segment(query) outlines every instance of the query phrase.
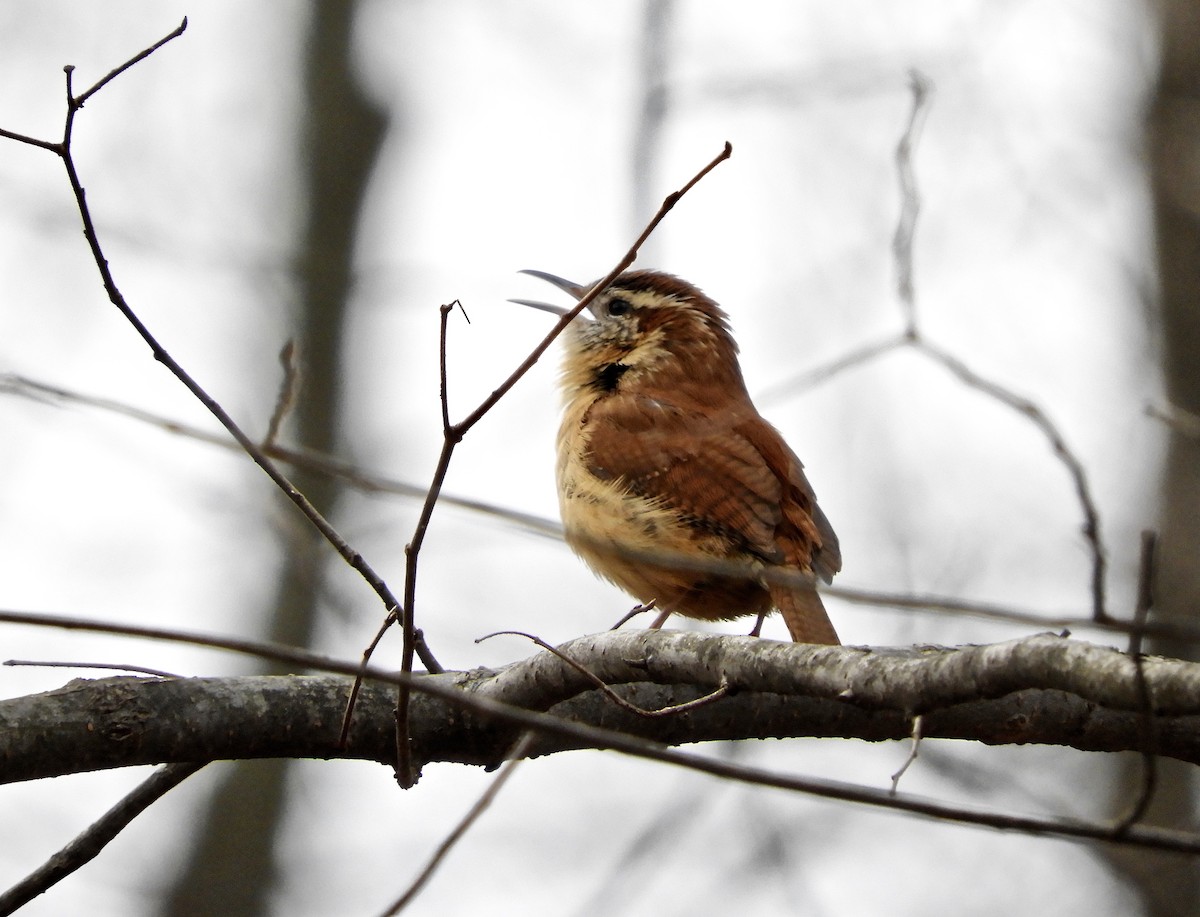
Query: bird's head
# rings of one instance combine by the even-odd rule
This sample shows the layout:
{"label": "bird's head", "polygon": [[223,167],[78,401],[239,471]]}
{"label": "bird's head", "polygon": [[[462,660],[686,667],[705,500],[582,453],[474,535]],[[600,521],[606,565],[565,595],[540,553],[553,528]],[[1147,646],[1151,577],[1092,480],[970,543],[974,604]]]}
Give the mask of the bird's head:
{"label": "bird's head", "polygon": [[[621,274],[573,321],[564,334],[567,350],[564,365],[564,383],[569,390],[585,387],[612,389],[619,385],[688,385],[714,383],[744,392],[735,343],[724,310],[695,286],[671,274],[641,269]],[[577,284],[545,272],[526,270],[528,274],[550,282],[579,301],[595,284]],[[531,300],[512,301],[558,314],[567,314],[568,308]]]}

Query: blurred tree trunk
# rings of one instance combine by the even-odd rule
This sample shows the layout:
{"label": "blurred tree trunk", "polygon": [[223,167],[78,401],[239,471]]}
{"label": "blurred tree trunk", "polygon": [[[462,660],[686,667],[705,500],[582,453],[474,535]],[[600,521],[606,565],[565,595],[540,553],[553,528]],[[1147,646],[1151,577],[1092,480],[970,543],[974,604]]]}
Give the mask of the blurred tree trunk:
{"label": "blurred tree trunk", "polygon": [[[337,452],[344,323],[353,280],[352,263],[361,202],[385,132],[386,116],[364,97],[353,76],[352,30],[356,4],[351,0],[314,3],[302,65],[306,93],[298,134],[300,149],[299,191],[308,205],[299,231],[294,269],[297,293],[296,337],[302,374],[298,400],[289,421],[299,443],[322,451]],[[178,915],[257,915],[268,911],[276,867],[273,849],[286,804],[287,761],[269,760],[231,766],[198,820],[193,850],[163,910]],[[330,554],[319,536],[296,517],[296,525],[286,528],[288,542],[268,627],[269,639],[296,646],[308,646],[320,600],[320,580]],[[298,473],[292,479],[324,514],[332,517],[340,493],[331,480]]]}
{"label": "blurred tree trunk", "polygon": [[[1194,0],[1156,0],[1150,11],[1157,15],[1161,54],[1158,84],[1148,112],[1147,159],[1153,193],[1160,293],[1159,312],[1166,394],[1172,405],[1200,414],[1200,5]],[[1161,612],[1196,616],[1200,603],[1200,441],[1174,432],[1170,437],[1162,490],[1156,605]],[[1158,917],[1200,914],[1200,874],[1192,858],[1109,850],[1111,860],[1141,894],[1146,913]],[[1195,826],[1195,768],[1159,760],[1157,791],[1146,821],[1178,828]],[[1114,788],[1114,811],[1126,811],[1142,789],[1142,763],[1131,757]],[[1148,647],[1150,652],[1190,659],[1197,657],[1195,646],[1159,641]]]}

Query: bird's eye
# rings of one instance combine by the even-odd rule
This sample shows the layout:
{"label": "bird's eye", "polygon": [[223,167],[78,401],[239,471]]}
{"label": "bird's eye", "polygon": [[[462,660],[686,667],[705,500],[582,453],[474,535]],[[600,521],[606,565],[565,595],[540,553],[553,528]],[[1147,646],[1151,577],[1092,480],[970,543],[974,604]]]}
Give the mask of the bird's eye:
{"label": "bird's eye", "polygon": [[608,315],[618,317],[626,314],[630,312],[632,308],[631,303],[623,299],[618,298],[610,300],[607,306]]}

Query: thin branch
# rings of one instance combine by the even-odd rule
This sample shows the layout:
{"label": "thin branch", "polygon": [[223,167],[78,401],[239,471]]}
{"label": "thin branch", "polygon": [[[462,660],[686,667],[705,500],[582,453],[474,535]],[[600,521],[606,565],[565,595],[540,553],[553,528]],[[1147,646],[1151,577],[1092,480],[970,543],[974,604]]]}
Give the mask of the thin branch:
{"label": "thin branch", "polygon": [[764,389],[755,396],[755,402],[761,405],[779,401],[798,395],[830,380],[853,368],[869,362],[909,343],[909,338],[902,334],[887,337],[879,341],[863,345],[812,369]]}
{"label": "thin branch", "polygon": [[920,209],[920,196],[912,163],[913,151],[932,87],[930,81],[916,69],[910,71],[910,87],[912,95],[912,105],[907,126],[898,143],[895,156],[901,195],[901,209],[893,239],[893,251],[897,272],[897,293],[905,321],[905,336],[911,338],[917,334],[917,321],[913,275],[913,246],[916,222]]}
{"label": "thin branch", "polygon": [[911,747],[908,755],[899,769],[891,775],[891,786],[890,791],[893,796],[897,793],[900,780],[918,758],[920,746],[923,738],[924,715],[916,715],[912,721]]}
{"label": "thin branch", "polygon": [[299,396],[301,381],[301,374],[298,347],[294,339],[289,339],[280,352],[279,359],[283,372],[280,388],[262,445],[266,451],[275,446],[283,424],[288,415],[292,412]]}
{"label": "thin branch", "polygon": [[[84,235],[110,301],[122,314],[150,348],[155,360],[163,364],[213,415],[229,432],[243,449],[309,520],[352,568],[356,570],[377,594],[389,612],[399,608],[399,604],[382,578],[321,514],[256,443],[248,437],[225,410],[166,350],[132,309],[118,287],[102,249],[72,152],[72,139],[75,116],[87,100],[118,76],[182,33],[188,24],[185,18],[180,27],[113,70],[81,95],[76,96],[73,91],[74,66],[64,67],[67,102],[62,143],[55,146],[42,146],[56,153],[63,162],[83,225]],[[440,666],[422,640],[416,649],[429,671],[440,671]]]}
{"label": "thin branch", "polygon": [[382,623],[373,639],[363,652],[359,668],[355,675],[342,718],[342,725],[337,744],[338,749],[345,749],[347,745],[355,708],[364,680],[366,671],[375,650],[386,633],[395,622],[395,615],[388,615]]}
{"label": "thin branch", "polygon": [[0,915],[10,915],[96,857],[130,822],[167,793],[203,767],[203,763],[169,764],[157,771],[38,869],[0,895]]}
{"label": "thin branch", "polygon": [[0,128],[0,137],[40,148],[61,156],[61,144],[43,140],[2,128]]}
{"label": "thin branch", "polygon": [[[1125,634],[1131,633],[1135,628],[1132,622],[1110,617],[1097,622],[1093,617],[1066,613],[1038,613],[1011,607],[930,594],[889,593],[837,585],[820,587],[822,593],[855,604],[885,608],[901,608],[938,614],[964,615],[1046,629],[1066,629],[1072,631],[1083,629]],[[1144,636],[1190,643],[1200,642],[1200,627],[1194,619],[1180,615],[1172,618],[1146,622],[1140,629]]]}
{"label": "thin branch", "polygon": [[1059,430],[1035,403],[977,374],[961,360],[926,340],[918,329],[915,303],[913,253],[916,221],[920,206],[919,190],[912,164],[912,150],[928,100],[930,84],[918,71],[911,73],[913,102],[907,127],[897,147],[896,157],[902,203],[893,242],[893,252],[897,273],[898,296],[905,321],[905,335],[915,349],[939,363],[965,384],[1001,402],[1029,419],[1046,437],[1071,476],[1084,517],[1083,531],[1092,556],[1091,590],[1094,620],[1101,621],[1107,618],[1105,603],[1105,579],[1106,563],[1100,531],[1099,515],[1091,495],[1083,465],[1067,445]]}
{"label": "thin branch", "polygon": [[1034,402],[974,372],[961,360],[923,338],[912,341],[912,346],[941,365],[965,384],[1004,404],[1025,417],[1044,435],[1071,478],[1084,519],[1082,529],[1092,558],[1091,591],[1094,621],[1107,621],[1105,589],[1106,569],[1107,564],[1100,529],[1100,519],[1082,462],[1070,448],[1058,428]]}
{"label": "thin branch", "polygon": [[[0,373],[0,394],[9,394],[46,404],[72,403],[111,412],[161,429],[169,433],[241,453],[243,448],[224,434],[210,431],[118,401],[68,389],[12,373]],[[307,447],[272,443],[263,449],[270,457],[306,471],[333,477],[361,491],[424,498],[428,488],[380,474]],[[494,517],[519,526],[536,535],[562,539],[562,526],[558,521],[479,500],[466,498],[442,492],[439,499],[442,504]]]}
{"label": "thin branch", "polygon": [[21,625],[117,635],[189,645],[232,652],[257,658],[296,666],[303,669],[353,675],[360,669],[359,663],[347,663],[333,657],[278,643],[221,636],[194,631],[97,621],[88,618],[4,609],[0,609],[0,622]]}
{"label": "thin branch", "polygon": [[186,15],[179,26],[173,31],[111,71],[87,90],[73,100],[74,108],[82,108],[89,98],[97,93],[115,78],[152,54],[167,43],[182,35],[187,28],[188,20]]}
{"label": "thin branch", "polygon": [[480,404],[470,415],[456,426],[465,434],[477,422],[530,370],[572,320],[592,303],[596,297],[635,261],[643,243],[685,194],[722,162],[730,158],[732,154],[732,145],[726,141],[723,151],[705,166],[680,189],[668,195],[641,234],[615,267],[599,281],[569,312],[565,313],[551,330],[509,377]]}
{"label": "thin branch", "polygon": [[[415,641],[415,605],[419,555],[455,449],[463,437],[449,421],[447,370],[447,351],[448,319],[455,303],[440,306],[439,341],[439,394],[443,424],[443,441],[437,464],[411,540],[405,547],[406,562],[405,573],[404,606],[408,611],[402,622],[403,636],[401,672],[407,674],[412,672]],[[397,781],[402,788],[409,788],[415,784],[417,776],[413,768],[409,736],[409,712],[410,686],[403,681],[398,687],[396,713]]]}
{"label": "thin branch", "polygon": [[103,663],[68,661],[48,661],[9,659],[0,664],[5,666],[20,667],[71,668],[107,670],[134,673],[163,678],[178,678],[183,676],[159,669],[134,664],[114,663]]}
{"label": "thin branch", "polygon": [[649,602],[636,604],[614,624],[609,629],[613,631],[619,630],[622,626],[634,618],[655,609],[658,601],[652,598]]}
{"label": "thin branch", "polygon": [[520,636],[529,640],[566,663],[581,674],[609,700],[621,708],[638,716],[649,718],[673,715],[691,711],[720,699],[728,695],[730,688],[728,681],[724,677],[713,691],[690,701],[651,710],[641,707],[626,700],[601,678],[571,656],[533,634],[515,630],[502,630],[486,635],[475,640],[477,644],[497,636],[504,635]]}
{"label": "thin branch", "polygon": [[897,280],[897,295],[905,328],[900,335],[855,350],[827,365],[776,385],[765,393],[768,399],[794,394],[858,365],[877,358],[902,345],[907,345],[943,366],[965,384],[980,391],[1023,415],[1044,434],[1071,477],[1084,519],[1083,531],[1092,559],[1090,583],[1093,621],[1100,624],[1109,620],[1106,608],[1106,559],[1100,529],[1100,519],[1082,463],[1069,447],[1057,427],[1035,403],[977,374],[961,360],[925,339],[917,322],[913,263],[916,223],[920,208],[920,194],[913,163],[913,151],[929,101],[931,85],[919,72],[913,71],[910,76],[912,103],[906,128],[898,142],[895,155],[901,201],[892,247]]}
{"label": "thin branch", "polygon": [[390,917],[403,911],[416,897],[424,887],[450,851],[491,804],[526,755],[532,743],[534,733],[524,732],[515,744],[507,762],[480,797],[456,827],[439,846],[424,868],[413,881],[404,894],[383,913],[383,917]]}

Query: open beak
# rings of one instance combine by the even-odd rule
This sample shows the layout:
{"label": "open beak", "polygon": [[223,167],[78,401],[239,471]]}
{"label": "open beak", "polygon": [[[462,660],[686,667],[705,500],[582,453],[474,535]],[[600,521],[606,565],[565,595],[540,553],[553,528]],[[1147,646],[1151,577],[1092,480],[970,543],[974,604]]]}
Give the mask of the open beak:
{"label": "open beak", "polygon": [[[566,292],[577,301],[586,293],[588,288],[549,273],[536,270],[520,270],[519,273],[527,274],[546,281]],[[534,300],[518,299],[511,299],[507,301],[560,315],[568,313],[570,308]]]}

